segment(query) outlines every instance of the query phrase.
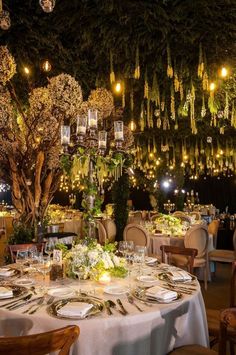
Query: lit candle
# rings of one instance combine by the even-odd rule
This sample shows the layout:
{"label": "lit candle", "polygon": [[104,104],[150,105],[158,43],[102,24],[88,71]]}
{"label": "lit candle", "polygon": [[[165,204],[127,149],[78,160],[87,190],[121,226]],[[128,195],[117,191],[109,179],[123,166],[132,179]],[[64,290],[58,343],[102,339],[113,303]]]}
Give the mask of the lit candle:
{"label": "lit candle", "polygon": [[78,126],[77,129],[77,133],[80,134],[81,134],[85,135],[86,133],[86,127],[82,126]]}
{"label": "lit candle", "polygon": [[105,272],[101,274],[99,278],[99,283],[105,285],[109,284],[111,280],[111,277],[109,273],[107,272]]}

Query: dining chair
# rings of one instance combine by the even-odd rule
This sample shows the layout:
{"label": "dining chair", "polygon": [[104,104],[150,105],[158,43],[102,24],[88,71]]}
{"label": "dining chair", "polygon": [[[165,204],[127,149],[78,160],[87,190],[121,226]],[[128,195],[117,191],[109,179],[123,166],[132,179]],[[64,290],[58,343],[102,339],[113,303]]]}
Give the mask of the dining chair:
{"label": "dining chair", "polygon": [[26,244],[20,244],[8,245],[8,250],[10,251],[11,261],[13,263],[17,262],[16,261],[16,257],[17,251],[26,251],[31,248],[36,247],[38,252],[42,252],[43,254],[44,248],[44,244],[46,243],[30,243]]}
{"label": "dining chair", "polygon": [[154,222],[157,218],[161,216],[161,214],[159,213],[157,213],[155,214],[150,217],[150,221]]}
{"label": "dining chair", "polygon": [[[198,253],[194,260],[193,268],[203,268],[204,272],[204,286],[207,291],[207,284],[209,272],[208,249],[208,243],[209,237],[208,232],[206,226],[200,225],[193,225],[186,233],[184,239],[184,244],[185,248],[190,248],[197,249]],[[173,260],[177,266],[182,267],[186,267],[188,260],[185,255],[174,255]]]}
{"label": "dining chair", "polygon": [[208,227],[208,233],[212,235],[213,237],[213,242],[214,248],[216,248],[217,242],[217,236],[220,223],[220,221],[218,220],[214,220],[208,225],[207,229]]}
{"label": "dining chair", "polygon": [[[214,309],[208,309],[207,307],[206,312],[208,325],[208,329],[210,338],[210,345],[211,347],[215,345],[215,344],[219,342],[220,328],[219,322],[220,316],[220,310]],[[232,307],[236,307],[236,259],[232,264],[232,272],[230,282],[230,301],[229,305],[232,309]],[[233,346],[234,345],[230,344],[231,355],[235,354],[234,353],[233,350]]]}
{"label": "dining chair", "polygon": [[0,217],[0,237],[5,235],[6,233],[6,224],[5,217]]}
{"label": "dining chair", "polygon": [[226,354],[227,342],[229,342],[230,346],[230,351],[231,355],[234,354],[234,346],[236,343],[236,307],[232,308],[228,308],[221,311],[220,316],[220,327],[219,348],[219,355],[224,355]]}
{"label": "dining chair", "polygon": [[106,244],[108,240],[108,238],[106,230],[104,226],[100,220],[98,220],[96,221],[98,232],[98,242],[102,245]]}
{"label": "dining chair", "polygon": [[197,221],[201,220],[201,213],[197,211],[192,211],[194,212],[190,212],[189,215],[195,217],[196,222]]}
{"label": "dining chair", "polygon": [[60,350],[57,355],[69,355],[70,348],[72,344],[76,341],[79,336],[80,332],[80,328],[75,325],[69,325],[69,326],[44,333],[28,335],[29,336],[7,337],[0,337],[0,355],[43,355]]}
{"label": "dining chair", "polygon": [[107,236],[107,241],[110,243],[114,242],[116,237],[116,234],[117,230],[115,222],[111,219],[107,219],[102,222],[106,230]]}
{"label": "dining chair", "polygon": [[190,216],[186,215],[184,212],[180,211],[177,211],[172,214],[173,217],[178,218],[183,222],[189,222],[187,223],[191,224],[191,220]]}
{"label": "dining chair", "polygon": [[133,241],[135,245],[145,246],[148,248],[150,241],[148,234],[144,228],[141,225],[137,224],[127,224],[125,228],[123,234],[123,236],[124,240],[131,241]]}
{"label": "dining chair", "polygon": [[[209,261],[214,262],[221,262],[232,263],[235,259],[236,261],[236,228],[233,235],[233,244],[234,250],[215,249],[209,252]],[[216,271],[216,264],[215,266],[215,273]]]}
{"label": "dining chair", "polygon": [[132,223],[136,224],[140,224],[142,221],[143,220],[142,215],[142,211],[133,211],[131,215],[129,216],[128,220],[129,224]]}
{"label": "dining chair", "polygon": [[187,271],[192,274],[193,272],[194,259],[196,256],[198,252],[197,249],[189,248],[184,248],[176,246],[168,245],[161,245],[160,247],[162,254],[162,262],[164,263],[166,262],[171,265],[172,263],[172,259],[173,255],[183,255],[187,257],[188,259],[186,266]]}

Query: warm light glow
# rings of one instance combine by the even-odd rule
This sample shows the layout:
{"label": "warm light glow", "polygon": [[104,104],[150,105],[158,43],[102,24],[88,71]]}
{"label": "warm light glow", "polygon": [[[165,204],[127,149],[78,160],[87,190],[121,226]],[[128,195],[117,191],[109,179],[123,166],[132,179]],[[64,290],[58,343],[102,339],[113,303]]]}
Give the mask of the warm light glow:
{"label": "warm light glow", "polygon": [[119,82],[118,81],[115,85],[115,91],[116,93],[120,93],[121,91],[121,83]]}
{"label": "warm light glow", "polygon": [[216,86],[214,82],[211,82],[209,87],[210,89],[210,91],[214,91],[216,88]]}
{"label": "warm light glow", "polygon": [[188,155],[184,155],[184,159],[187,160],[188,159]]}
{"label": "warm light glow", "polygon": [[30,73],[30,71],[28,67],[24,67],[24,73],[27,75],[31,74]]}
{"label": "warm light glow", "polygon": [[174,166],[170,166],[169,169],[172,170],[174,169]]}
{"label": "warm light glow", "polygon": [[223,67],[222,66],[221,73],[221,77],[225,78],[228,74],[228,72],[227,68]]}
{"label": "warm light glow", "polygon": [[151,160],[154,156],[154,155],[151,151],[149,154],[149,158],[151,158]]}
{"label": "warm light glow", "polygon": [[218,154],[217,153],[216,158],[219,158],[221,156]]}
{"label": "warm light glow", "polygon": [[132,119],[129,125],[131,131],[135,131],[136,127],[136,125],[134,121]]}
{"label": "warm light glow", "polygon": [[99,278],[99,283],[105,285],[109,284],[111,280],[111,277],[109,273],[107,272],[105,272],[101,274]]}
{"label": "warm light glow", "polygon": [[170,182],[168,181],[163,181],[163,184],[162,184],[164,188],[168,189],[170,186]]}
{"label": "warm light glow", "polygon": [[52,67],[49,61],[50,60],[45,60],[42,65],[42,68],[44,72],[50,72]]}
{"label": "warm light glow", "polygon": [[220,150],[220,155],[223,155],[224,154],[223,150]]}
{"label": "warm light glow", "polygon": [[158,166],[160,165],[160,161],[158,159],[156,162],[157,167]]}

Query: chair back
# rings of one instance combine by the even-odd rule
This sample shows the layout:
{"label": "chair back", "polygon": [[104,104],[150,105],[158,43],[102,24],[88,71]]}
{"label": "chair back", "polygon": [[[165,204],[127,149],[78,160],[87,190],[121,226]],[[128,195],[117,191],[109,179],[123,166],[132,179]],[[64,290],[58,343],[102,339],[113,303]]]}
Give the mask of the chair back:
{"label": "chair back", "polygon": [[142,246],[146,246],[148,249],[149,243],[149,237],[146,231],[141,225],[135,224],[128,224],[125,228],[123,234],[124,240],[131,241],[133,241],[135,246],[138,245]]}
{"label": "chair back", "polygon": [[58,355],[69,355],[70,348],[72,344],[76,341],[79,336],[80,332],[80,328],[75,325],[69,325],[69,326],[51,331],[44,333],[30,335],[26,336],[12,337],[0,337],[0,355],[44,355],[56,351],[60,350]]}
{"label": "chair back", "polygon": [[202,225],[196,225],[192,227],[186,232],[184,240],[184,244],[186,248],[193,248],[198,250],[198,254],[195,258],[206,258],[207,254],[208,241],[209,239],[208,232],[206,227]]}
{"label": "chair back", "polygon": [[186,213],[182,211],[175,211],[172,215],[172,216],[177,217],[181,215],[186,215]]}
{"label": "chair back", "polygon": [[188,260],[188,262],[186,266],[188,272],[193,273],[193,269],[194,259],[197,255],[198,253],[197,249],[191,248],[184,248],[176,246],[168,245],[161,245],[160,247],[162,254],[162,262],[164,263],[166,262],[171,265],[172,261],[171,260],[172,255],[182,255],[187,256]]}
{"label": "chair back", "polygon": [[97,223],[98,233],[98,240],[101,245],[104,245],[107,241],[108,239],[106,230],[104,226],[101,221],[97,220],[96,223]]}
{"label": "chair back", "polygon": [[195,220],[201,220],[201,213],[196,211],[192,211],[194,212],[190,212],[190,216],[196,217],[195,218]]}
{"label": "chair back", "polygon": [[16,262],[16,257],[17,251],[26,251],[34,247],[36,247],[38,252],[42,252],[43,254],[44,248],[44,243],[29,243],[27,244],[20,244],[8,245],[8,250],[9,248],[11,258],[11,262],[14,263]]}
{"label": "chair back", "polygon": [[230,307],[236,307],[236,260],[232,262],[232,271],[230,285]]}
{"label": "chair back", "polygon": [[107,219],[103,221],[103,224],[106,230],[107,236],[107,241],[110,242],[114,242],[115,240],[117,229],[116,230],[116,225],[114,221],[110,219]]}
{"label": "chair back", "polygon": [[135,211],[129,216],[128,221],[129,223],[140,224],[143,219],[142,216],[142,211]]}
{"label": "chair back", "polygon": [[152,221],[152,222],[156,220],[156,218],[160,217],[162,215],[159,213],[157,213],[155,214],[150,217],[150,221]]}
{"label": "chair back", "polygon": [[191,224],[191,220],[190,216],[189,216],[184,213],[180,211],[175,211],[177,212],[174,212],[172,216],[178,218],[183,222],[189,222],[187,223]]}
{"label": "chair back", "polygon": [[217,237],[220,221],[218,220],[214,220],[208,225],[207,229],[208,227],[208,233],[213,235],[213,242],[214,248],[216,248],[217,242]]}
{"label": "chair back", "polygon": [[[230,346],[232,350],[232,345],[236,343],[236,308],[228,308],[221,311],[220,316],[220,328],[219,355],[223,355],[227,354],[227,341],[231,342]],[[233,353],[235,352],[230,352]]]}

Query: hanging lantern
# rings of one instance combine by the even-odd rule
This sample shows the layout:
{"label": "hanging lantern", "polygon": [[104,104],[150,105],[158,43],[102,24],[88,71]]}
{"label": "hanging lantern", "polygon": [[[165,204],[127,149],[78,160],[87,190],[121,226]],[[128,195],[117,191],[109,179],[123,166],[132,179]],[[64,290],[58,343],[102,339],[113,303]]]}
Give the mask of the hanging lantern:
{"label": "hanging lantern", "polygon": [[2,8],[2,0],[0,0],[0,28],[3,30],[8,30],[10,28],[11,24],[10,15],[8,11],[4,11]]}
{"label": "hanging lantern", "polygon": [[106,149],[107,145],[107,132],[105,131],[99,131],[98,134],[98,145],[99,149]]}
{"label": "hanging lantern", "polygon": [[42,70],[47,73],[48,72],[50,72],[52,68],[52,66],[50,62],[48,61],[50,60],[45,60],[42,64]]}
{"label": "hanging lantern", "polygon": [[93,109],[89,109],[88,112],[88,127],[91,129],[97,129],[98,117],[98,111]]}
{"label": "hanging lantern", "polygon": [[56,0],[39,0],[39,3],[42,8],[44,12],[48,13],[52,12],[55,6]]}
{"label": "hanging lantern", "polygon": [[70,126],[62,125],[61,128],[61,143],[64,148],[65,152],[67,152],[69,143],[70,143]]}

